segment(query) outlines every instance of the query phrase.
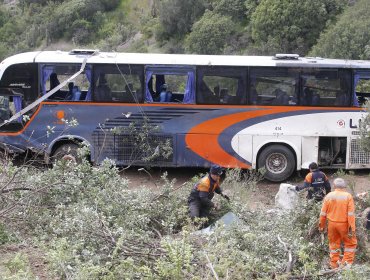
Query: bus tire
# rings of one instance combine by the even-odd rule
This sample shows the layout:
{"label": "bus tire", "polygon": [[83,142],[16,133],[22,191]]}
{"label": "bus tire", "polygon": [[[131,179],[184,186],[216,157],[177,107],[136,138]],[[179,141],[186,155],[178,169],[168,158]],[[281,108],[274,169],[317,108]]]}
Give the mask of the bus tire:
{"label": "bus tire", "polygon": [[79,147],[77,144],[71,143],[65,143],[58,147],[54,152],[52,156],[52,163],[54,163],[56,161],[64,159],[65,160],[69,160],[80,163],[82,161],[80,160],[79,160],[77,151]]}
{"label": "bus tire", "polygon": [[292,175],[296,168],[296,161],[294,155],[291,150],[287,147],[283,145],[275,145],[277,144],[266,147],[265,150],[264,148],[258,158],[258,168],[265,168],[265,172],[264,177],[268,180],[274,182],[281,182],[287,179]]}

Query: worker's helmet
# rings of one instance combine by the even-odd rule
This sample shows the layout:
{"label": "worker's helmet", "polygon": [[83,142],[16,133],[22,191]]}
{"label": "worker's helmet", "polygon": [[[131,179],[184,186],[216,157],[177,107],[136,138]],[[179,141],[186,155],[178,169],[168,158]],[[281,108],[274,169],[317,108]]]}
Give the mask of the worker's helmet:
{"label": "worker's helmet", "polygon": [[318,166],[316,162],[312,162],[311,164],[310,162],[309,169],[312,170],[317,170],[318,168]]}
{"label": "worker's helmet", "polygon": [[212,165],[210,169],[210,174],[219,175],[219,176],[222,175],[222,174],[224,170],[223,168],[218,165]]}

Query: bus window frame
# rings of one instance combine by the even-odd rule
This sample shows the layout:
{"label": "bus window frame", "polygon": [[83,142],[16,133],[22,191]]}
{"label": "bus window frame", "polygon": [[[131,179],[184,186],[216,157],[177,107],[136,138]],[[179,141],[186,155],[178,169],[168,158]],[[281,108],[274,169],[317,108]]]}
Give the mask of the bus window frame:
{"label": "bus window frame", "polygon": [[356,92],[358,83],[362,80],[370,81],[370,70],[362,69],[364,70],[357,70],[353,71],[353,91],[352,106],[360,107],[370,100],[370,91],[368,92]]}
{"label": "bus window frame", "polygon": [[[143,103],[145,94],[144,89],[144,65],[136,64],[93,64],[92,75],[91,89],[92,93],[92,102],[97,102],[97,103],[101,102],[108,103]],[[134,74],[138,76],[140,81],[140,92],[135,91],[135,96],[130,96],[133,98],[128,101],[126,100],[113,100],[113,97],[109,100],[98,100],[97,95],[98,87],[98,83],[100,83],[100,79],[102,74],[106,75],[113,74],[121,74],[119,75],[125,74],[122,67],[124,67],[130,70],[134,69],[134,71],[128,75],[134,75]],[[117,71],[108,72],[100,71],[103,69],[113,69]],[[129,84],[127,84],[125,79],[125,86],[130,90],[132,90]]]}
{"label": "bus window frame", "polygon": [[[300,76],[299,102],[300,106],[306,106],[329,107],[334,107],[332,108],[341,107],[348,107],[352,106],[352,88],[353,84],[352,79],[352,71],[348,69],[336,68],[302,68]],[[315,104],[302,104],[303,97],[304,93],[305,81],[306,77],[310,75],[315,77],[314,73],[319,78],[315,79],[319,81],[325,79],[321,78],[320,80],[320,75],[325,75],[322,77],[327,77],[329,73],[333,74],[336,73],[338,79],[340,84],[340,88],[338,89],[326,90],[328,89],[317,87],[313,87],[314,89],[319,90],[324,90],[333,92],[337,93],[332,104],[323,103],[323,99],[328,98],[318,94],[321,103]],[[341,104],[337,104],[337,97],[339,93],[344,93],[345,100]],[[345,90],[342,89],[343,80],[346,86]]]}
{"label": "bus window frame", "polygon": [[172,75],[187,76],[187,80],[185,88],[184,96],[182,102],[174,101],[169,102],[171,103],[175,103],[192,104],[196,103],[196,85],[195,87],[196,81],[196,66],[182,65],[147,65],[144,67],[145,85],[145,97],[144,101],[147,103],[157,103],[153,98],[153,93],[150,91],[149,86],[150,81],[154,75]]}
{"label": "bus window frame", "polygon": [[[198,66],[196,76],[196,104],[203,105],[247,105],[247,96],[248,74],[248,67],[240,66]],[[203,77],[208,77],[221,77],[233,79],[236,79],[238,82],[236,93],[235,97],[234,95],[235,101],[233,102],[224,102],[220,95],[217,100],[217,94],[213,91],[209,87],[204,80]],[[203,86],[204,90],[214,95],[214,102],[204,102],[201,90]]]}
{"label": "bus window frame", "polygon": [[[42,96],[51,90],[46,88],[48,80],[50,85],[50,77],[53,72],[60,76],[64,76],[69,77],[80,70],[81,66],[79,63],[40,63],[38,72],[39,74],[39,84],[38,93]],[[86,95],[84,90],[84,93],[79,100],[73,100],[68,98],[68,91],[63,95],[58,97],[59,90],[48,98],[47,101],[66,102],[87,101],[91,101],[91,88],[92,90],[91,84],[92,68],[93,68],[92,64],[86,64],[85,68],[79,76],[84,76],[87,80],[89,85],[86,91]],[[73,69],[68,72],[60,73],[54,69],[58,67],[73,67]],[[45,77],[44,69],[50,67],[55,68]],[[64,81],[58,81],[61,83]]]}
{"label": "bus window frame", "polygon": [[[248,80],[248,103],[252,105],[263,106],[298,106],[299,95],[300,91],[300,73],[301,69],[297,67],[265,67],[257,66],[255,67],[249,67]],[[290,96],[287,92],[280,89],[279,93],[281,93],[280,98],[283,94],[285,98],[284,104],[279,104],[279,102],[275,102],[278,98],[272,95],[271,102],[268,103],[258,102],[258,97],[264,95],[258,95],[255,97],[253,97],[252,92],[258,93],[256,87],[258,78],[259,76],[260,80],[267,77],[279,77],[292,78],[295,80],[294,89],[293,91],[295,96]],[[278,95],[277,88],[272,93],[276,92]],[[289,97],[289,100],[286,98]]]}

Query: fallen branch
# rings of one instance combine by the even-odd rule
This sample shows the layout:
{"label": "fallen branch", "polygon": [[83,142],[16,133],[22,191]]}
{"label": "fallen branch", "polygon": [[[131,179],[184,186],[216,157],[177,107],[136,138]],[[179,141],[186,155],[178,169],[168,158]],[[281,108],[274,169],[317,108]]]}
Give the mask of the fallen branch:
{"label": "fallen branch", "polygon": [[13,188],[3,189],[0,191],[3,195],[3,193],[8,193],[14,191],[26,190],[28,191],[32,190],[31,188],[23,187],[16,187],[18,188]]}
{"label": "fallen branch", "polygon": [[158,186],[155,182],[155,181],[150,172],[149,172],[144,168],[139,168],[138,171],[143,171],[149,175],[151,179],[151,182],[156,186],[154,187],[158,188]]}
{"label": "fallen branch", "polygon": [[184,183],[177,187],[163,193],[159,194],[152,199],[152,201],[154,201],[162,197],[167,197],[168,199],[168,194],[174,192],[178,190],[187,184],[185,183],[187,182]]}
{"label": "fallen branch", "polygon": [[207,263],[208,266],[211,270],[216,280],[219,280],[219,278],[215,270],[214,269],[214,268],[207,254],[204,252],[205,255],[207,260],[208,264]]}
{"label": "fallen branch", "polygon": [[[53,184],[44,186],[37,189],[31,189],[31,193],[30,191],[26,196],[22,197],[18,200],[11,199],[10,197],[6,197],[6,199],[12,201],[13,203],[13,205],[11,205],[7,208],[3,209],[0,210],[0,218],[2,218],[6,216],[9,212],[15,209],[15,208],[23,205],[24,207],[23,201],[26,200],[36,193],[39,193],[44,191],[44,190],[60,184],[66,184],[62,182],[56,182]],[[4,191],[4,189],[1,190]]]}
{"label": "fallen branch", "polygon": [[285,242],[283,242],[279,235],[277,237],[279,242],[284,246],[284,250],[288,253],[288,261],[286,267],[286,273],[290,273],[293,267],[293,259],[291,250],[289,245]]}
{"label": "fallen branch", "polygon": [[343,268],[335,268],[337,269],[333,269],[322,271],[320,271],[320,272],[316,274],[306,275],[298,275],[294,276],[294,275],[288,277],[287,279],[292,280],[294,279],[297,280],[303,279],[301,280],[310,279],[317,279],[317,277],[324,276],[330,276],[335,274],[343,270]]}

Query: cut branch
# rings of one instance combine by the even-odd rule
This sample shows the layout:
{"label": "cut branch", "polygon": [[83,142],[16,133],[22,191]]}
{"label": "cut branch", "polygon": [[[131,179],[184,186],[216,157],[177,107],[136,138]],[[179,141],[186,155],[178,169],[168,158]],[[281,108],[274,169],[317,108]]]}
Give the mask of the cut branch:
{"label": "cut branch", "polygon": [[288,253],[288,261],[286,267],[286,273],[290,273],[293,267],[293,259],[291,250],[289,244],[283,241],[282,240],[279,235],[277,237],[279,242],[284,246],[284,250]]}

